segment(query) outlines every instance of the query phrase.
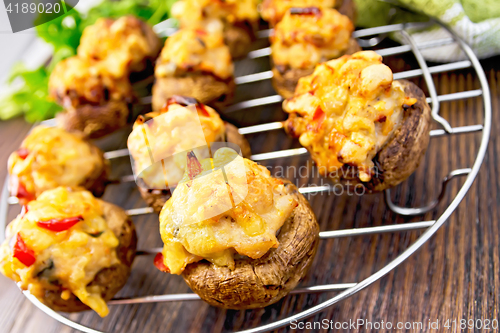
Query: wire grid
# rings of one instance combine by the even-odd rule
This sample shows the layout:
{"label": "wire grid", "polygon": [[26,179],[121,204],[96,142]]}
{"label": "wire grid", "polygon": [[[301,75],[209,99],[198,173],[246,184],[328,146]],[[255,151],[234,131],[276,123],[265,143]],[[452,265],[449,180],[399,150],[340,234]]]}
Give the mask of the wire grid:
{"label": "wire grid", "polygon": [[[400,207],[391,202],[390,191],[386,191],[385,198],[390,209],[398,214],[410,216],[422,214],[435,208],[444,195],[448,182],[455,177],[466,176],[465,181],[455,197],[437,220],[390,225],[320,232],[320,239],[326,239],[426,229],[424,233],[400,255],[381,269],[367,278],[357,283],[319,285],[293,290],[291,294],[317,293],[329,291],[341,291],[338,295],[299,313],[271,323],[241,332],[251,333],[264,332],[283,327],[294,321],[304,320],[367,287],[387,274],[419,249],[447,220],[455,210],[470,188],[478,173],[485,155],[491,130],[491,102],[488,84],[485,74],[477,58],[470,47],[442,23],[438,21],[423,23],[414,23],[390,25],[355,31],[353,36],[358,38],[398,32],[407,44],[375,51],[383,56],[412,52],[421,68],[393,74],[395,79],[399,79],[423,76],[428,88],[430,97],[426,99],[432,106],[432,118],[443,127],[430,132],[433,137],[482,131],[482,137],[475,162],[471,168],[453,170],[443,181],[440,195],[426,206],[415,208]],[[484,109],[484,123],[452,128],[448,122],[439,115],[440,102],[471,98],[482,96]],[[474,68],[481,85],[481,89],[461,92],[438,96],[432,78],[432,74],[470,67]],[[428,67],[420,50],[452,44],[457,43],[469,60]],[[148,296],[133,298],[112,299],[108,305],[143,304],[147,303],[200,300],[199,296],[192,293]],[[407,29],[428,25],[437,24],[447,29],[451,37],[419,44],[408,34]],[[103,333],[73,321],[50,309],[25,290],[24,295],[41,310],[53,318],[70,327],[87,333]],[[2,199],[0,203],[0,238],[4,240],[4,232],[9,205],[17,203],[15,199],[10,198],[6,181],[2,190]],[[234,104],[228,111],[242,110],[253,107],[282,102],[281,96],[275,95]],[[307,154],[305,147],[253,155],[251,159],[258,161]],[[240,128],[240,134],[247,134],[281,129],[283,125],[279,122]],[[236,79],[237,84],[244,84],[272,78],[272,72],[264,72],[240,77]],[[300,188],[301,193],[331,191],[330,185]],[[258,58],[270,55],[269,47],[249,53],[249,58]],[[105,157],[110,159],[128,155],[128,151],[125,149],[106,153]],[[127,211],[128,215],[136,215],[152,213],[152,208],[140,208]],[[145,255],[160,252],[161,248],[138,251],[138,255]],[[260,31],[259,36],[264,37],[269,36],[269,31]],[[134,181],[129,177],[121,181]],[[374,36],[370,41],[377,40]]]}

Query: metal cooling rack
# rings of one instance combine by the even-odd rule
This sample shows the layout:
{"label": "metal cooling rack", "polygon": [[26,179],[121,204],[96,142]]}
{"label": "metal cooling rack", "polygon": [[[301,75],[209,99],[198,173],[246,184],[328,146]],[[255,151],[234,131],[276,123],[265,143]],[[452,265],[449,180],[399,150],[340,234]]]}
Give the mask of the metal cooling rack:
{"label": "metal cooling rack", "polygon": [[[448,219],[468,192],[478,173],[485,156],[491,129],[491,102],[488,84],[485,74],[477,58],[470,47],[454,33],[440,22],[433,21],[425,23],[396,24],[355,31],[353,35],[358,39],[363,46],[376,46],[387,33],[399,33],[405,45],[376,50],[379,55],[386,56],[412,52],[417,60],[420,68],[402,72],[394,73],[394,79],[402,79],[423,76],[429,92],[428,103],[432,105],[432,118],[443,128],[430,131],[431,137],[439,137],[465,133],[482,132],[481,141],[474,164],[469,168],[453,170],[443,179],[441,191],[438,197],[425,206],[408,208],[398,206],[392,202],[389,189],[385,193],[385,199],[389,209],[398,214],[407,216],[420,215],[434,209],[443,198],[449,181],[458,177],[466,177],[461,189],[437,220],[373,227],[328,231],[320,232],[320,239],[324,240],[328,239],[385,233],[392,233],[426,229],[420,237],[400,255],[381,269],[360,282],[311,286],[294,290],[290,294],[317,293],[335,291],[340,291],[338,295],[296,314],[266,325],[243,331],[247,333],[265,332],[283,327],[294,321],[304,320],[367,287],[387,274],[419,249]],[[452,128],[449,123],[439,115],[440,102],[472,98],[482,96],[484,111],[484,123]],[[445,72],[470,67],[474,68],[482,89],[466,91],[438,96],[432,78],[432,74]],[[465,54],[468,60],[432,66],[428,66],[421,53],[421,49],[428,49],[457,43]],[[113,299],[108,305],[120,305],[201,300],[195,293],[146,296],[145,297]],[[407,31],[412,28],[427,27],[431,25],[440,25],[449,32],[451,37],[418,44]],[[50,309],[29,293],[24,291],[25,296],[42,311],[64,324],[80,331],[90,333],[103,333],[75,322]],[[246,101],[232,105],[225,112],[232,112],[282,102],[281,96],[276,95]],[[0,236],[3,241],[9,205],[17,204],[17,198],[10,198],[6,180],[2,192],[0,203]],[[262,161],[285,157],[308,154],[306,148],[299,148],[252,155],[254,161]],[[281,121],[238,129],[242,135],[281,129],[283,126]],[[271,71],[236,77],[236,84],[243,84],[267,80],[273,76]],[[300,187],[300,193],[327,192],[331,190],[331,186]],[[252,59],[269,56],[270,47],[250,52],[248,57]],[[128,149],[106,152],[105,158],[112,159],[129,155]],[[130,216],[153,213],[152,209],[148,207],[126,211]],[[161,249],[138,250],[138,255],[157,254]],[[258,36],[262,38],[269,36],[270,30],[259,31]],[[165,35],[171,34],[172,30],[167,23],[167,29],[163,29]],[[121,181],[133,181],[133,176],[122,177]],[[150,96],[142,99],[143,104],[150,103]],[[53,120],[46,123],[53,124]]]}

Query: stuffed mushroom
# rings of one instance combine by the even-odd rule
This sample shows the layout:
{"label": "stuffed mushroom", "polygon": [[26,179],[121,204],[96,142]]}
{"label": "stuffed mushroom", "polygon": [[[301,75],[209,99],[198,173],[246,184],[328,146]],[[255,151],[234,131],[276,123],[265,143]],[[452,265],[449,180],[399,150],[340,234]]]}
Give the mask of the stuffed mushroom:
{"label": "stuffed mushroom", "polygon": [[251,153],[249,144],[233,125],[222,121],[216,111],[192,98],[175,96],[168,100],[163,109],[139,117],[134,125],[134,128],[128,139],[128,145],[140,193],[147,203],[159,213],[166,201],[170,196],[171,191],[181,179],[186,169],[186,153],[192,149],[200,159],[206,158],[211,155],[211,145],[215,142],[227,142],[235,148],[241,150],[242,156],[249,157]]}
{"label": "stuffed mushroom", "polygon": [[128,77],[115,77],[108,72],[106,67],[98,62],[77,57],[73,57],[60,61],[49,78],[49,91],[52,98],[64,107],[65,111],[58,114],[56,118],[59,126],[71,132],[79,133],[89,138],[98,138],[126,126],[133,104],[136,98]]}
{"label": "stuffed mushroom", "polygon": [[363,51],[318,65],[313,74],[300,80],[294,96],[283,103],[283,109],[290,115],[284,127],[291,136],[299,138],[300,143],[308,149],[321,174],[348,185],[363,186],[366,192],[378,192],[395,186],[410,176],[416,169],[425,154],[429,141],[429,130],[431,121],[430,108],[422,91],[410,81],[394,80],[391,69],[382,63],[382,57],[371,51]]}
{"label": "stuffed mushroom", "polygon": [[305,8],[292,8],[288,10],[283,18],[275,27],[271,40],[271,57],[273,65],[273,75],[272,82],[276,91],[285,98],[292,97],[299,78],[312,74],[316,65],[331,59],[337,58],[345,54],[351,54],[361,50],[355,39],[351,37],[354,27],[348,17],[341,14],[336,9],[313,7]]}
{"label": "stuffed mushroom", "polygon": [[57,64],[49,79],[49,88],[50,96],[66,110],[57,116],[58,125],[70,131],[79,132],[90,138],[99,138],[125,126],[129,120],[133,104],[137,101],[130,81],[132,73],[139,73],[146,76],[148,71],[152,71],[154,61],[160,51],[160,41],[151,28],[137,18],[130,16],[114,19],[101,19],[84,30],[78,50],[78,55],[67,59]]}
{"label": "stuffed mushroom", "polygon": [[9,184],[11,195],[17,197],[22,205],[35,199],[43,192],[61,186],[81,187],[92,192],[97,196],[102,195],[108,181],[109,169],[109,162],[104,159],[102,151],[76,134],[69,133],[60,128],[37,126],[30,133],[22,143],[20,148],[11,154],[8,160]]}
{"label": "stuffed mushroom", "polygon": [[188,28],[182,29],[168,38],[158,60],[155,70],[156,81],[153,87],[153,97],[152,102],[153,110],[160,110],[167,99],[175,95],[189,96],[195,98],[202,103],[216,108],[220,110],[230,103],[235,91],[234,68],[229,49],[224,43],[222,35],[217,27],[209,26],[205,29],[197,28]]}
{"label": "stuffed mushroom", "polygon": [[152,74],[153,65],[161,49],[161,41],[149,25],[134,16],[126,16],[116,19],[106,18],[102,18],[96,21],[96,23],[84,29],[77,52],[79,58],[100,61],[110,74],[115,77],[128,77],[131,73],[146,72],[143,74]]}
{"label": "stuffed mushroom", "polygon": [[259,14],[257,8],[258,4],[258,0],[181,0],[173,4],[172,11],[172,15],[179,20],[181,28],[189,27],[202,28],[216,24],[220,24],[222,29],[225,43],[229,46],[230,51],[233,58],[240,58],[245,56],[250,50],[251,44],[255,39],[255,34],[258,27],[259,19]]}
{"label": "stuffed mushroom", "polygon": [[214,154],[213,159],[199,161],[193,156],[188,156],[189,169],[160,214],[160,231],[164,245],[163,251],[155,259],[155,266],[163,271],[181,275],[193,291],[210,305],[231,309],[248,309],[265,307],[278,301],[294,288],[307,272],[317,250],[319,229],[316,219],[307,201],[290,182],[272,177],[267,169],[249,160],[243,158],[228,148],[221,148]]}
{"label": "stuffed mushroom", "polygon": [[342,14],[347,16],[351,21],[355,21],[356,14],[355,3],[351,0],[264,0],[260,6],[260,12],[261,16],[265,21],[269,22],[270,26],[274,27],[277,23],[281,21],[290,8],[299,8],[316,7],[324,9],[335,8]]}
{"label": "stuffed mushroom", "polygon": [[109,311],[106,304],[126,283],[136,251],[137,238],[134,226],[126,214],[121,208],[95,198],[90,192],[72,190],[63,186],[45,192],[25,206],[21,214],[8,225],[6,232],[6,239],[0,247],[0,271],[6,276],[14,280],[22,290],[27,290],[50,308],[57,311],[74,312],[92,309],[102,317],[106,316]]}

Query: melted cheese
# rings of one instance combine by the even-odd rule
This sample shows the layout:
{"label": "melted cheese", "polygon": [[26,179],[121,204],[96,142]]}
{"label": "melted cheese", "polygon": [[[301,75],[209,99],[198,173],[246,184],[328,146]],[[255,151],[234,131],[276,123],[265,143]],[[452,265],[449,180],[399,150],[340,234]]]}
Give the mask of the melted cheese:
{"label": "melted cheese", "polygon": [[[64,290],[61,296],[65,300],[72,293],[101,316],[106,316],[109,311],[105,302],[101,297],[101,288],[91,288],[87,287],[99,271],[120,262],[116,255],[116,249],[119,244],[117,237],[109,228],[103,216],[102,202],[94,197],[88,191],[74,192],[63,187],[59,188],[45,192],[36,200],[29,203],[27,213],[19,216],[7,226],[6,239],[0,248],[0,271],[6,276],[16,281],[21,288],[29,291],[35,296],[43,300],[45,290],[58,290],[61,285]],[[19,232],[27,247],[35,252],[36,262],[32,265],[27,267],[13,256],[12,244]],[[68,218],[82,215],[83,219],[67,231],[55,232],[36,226],[38,221],[45,221],[57,218]]]}
{"label": "melted cheese", "polygon": [[373,159],[399,126],[403,113],[403,103],[410,103],[404,92],[404,87],[397,81],[393,81],[392,71],[382,63],[382,57],[371,51],[365,51],[342,57],[317,66],[313,74],[307,77],[300,79],[293,98],[286,100],[283,104],[283,108],[290,116],[285,125],[289,133],[299,137],[300,143],[309,150],[321,173],[338,179],[337,170],[345,164],[356,166],[359,172],[359,178],[365,182],[371,179],[374,165]]}
{"label": "melted cheese", "polygon": [[108,18],[102,18],[97,20],[95,24],[89,26],[84,29],[77,52],[79,57],[87,59],[99,60],[111,75],[118,78],[128,76],[130,72],[130,68],[134,68],[141,65],[146,58],[150,58],[156,56],[159,46],[159,41],[151,28],[133,16],[124,16],[115,20]]}
{"label": "melted cheese", "polygon": [[285,193],[283,182],[270,176],[269,170],[236,154],[232,149],[221,148],[214,154],[214,158],[201,161],[203,172],[191,181],[187,173],[164,207],[160,215],[160,232],[164,243],[163,256],[165,266],[174,274],[181,274],[187,264],[205,259],[218,266],[234,267],[234,257],[235,253],[256,259],[261,257],[271,249],[279,245],[276,234],[298,203],[292,196]]}
{"label": "melted cheese", "polygon": [[77,135],[69,133],[62,129],[36,126],[21,144],[22,149],[27,150],[28,156],[19,156],[19,150],[11,154],[8,161],[8,169],[9,175],[25,187],[28,192],[36,196],[47,190],[62,186],[69,186],[73,187],[82,185],[93,172],[104,168],[104,162],[101,156],[92,150],[91,146]]}
{"label": "melted cheese", "polygon": [[110,101],[129,101],[134,94],[129,78],[130,72],[138,70],[142,70],[145,65],[145,60],[156,56],[160,47],[158,39],[151,28],[133,16],[125,16],[116,20],[104,18],[100,19],[93,25],[86,28],[83,32],[77,56],[66,59],[57,64],[49,79],[49,86],[50,96],[66,108],[75,107],[86,104],[102,105]]}
{"label": "melted cheese", "polygon": [[262,18],[267,21],[273,25],[279,22],[290,8],[301,8],[310,7],[329,8],[333,8],[336,4],[336,0],[263,0],[260,10]]}
{"label": "melted cheese", "polygon": [[224,43],[221,25],[216,21],[208,25],[203,29],[194,29],[188,28],[182,29],[168,38],[162,51],[159,60],[155,69],[155,77],[163,77],[181,75],[190,72],[211,73],[223,80],[233,77],[234,68],[229,49]]}
{"label": "melted cheese", "polygon": [[204,105],[204,109],[209,115],[199,113],[194,106],[184,107],[178,104],[171,104],[159,112],[155,112],[145,115],[153,119],[145,123],[138,121],[134,124],[134,128],[128,139],[128,147],[134,163],[134,174],[143,180],[149,189],[165,189],[169,186],[175,186],[181,180],[186,168],[186,153],[190,150],[194,150],[198,158],[202,159],[210,157],[209,146],[211,142],[224,141],[225,127],[223,122],[215,110]]}
{"label": "melted cheese", "polygon": [[336,9],[319,9],[315,7],[306,9],[314,12],[309,14],[292,14],[289,10],[285,15],[282,21],[275,26],[274,33],[271,39],[272,58],[275,66],[287,66],[293,68],[304,69],[313,68],[317,64],[340,56],[344,54],[348,47],[354,27],[348,17],[341,14]]}
{"label": "melted cheese", "polygon": [[233,24],[238,22],[251,21],[257,21],[259,18],[257,7],[259,1],[255,0],[183,0],[181,1],[177,1],[172,7],[172,16],[176,18],[180,21],[182,27],[186,27],[196,25],[205,19],[216,19]]}
{"label": "melted cheese", "polygon": [[51,74],[49,81],[49,86],[50,96],[56,100],[66,108],[75,107],[85,104],[102,105],[109,101],[121,101],[128,98],[133,95],[133,90],[127,76],[119,78],[110,74],[109,69],[105,63],[86,59],[78,57],[71,57],[58,63]]}

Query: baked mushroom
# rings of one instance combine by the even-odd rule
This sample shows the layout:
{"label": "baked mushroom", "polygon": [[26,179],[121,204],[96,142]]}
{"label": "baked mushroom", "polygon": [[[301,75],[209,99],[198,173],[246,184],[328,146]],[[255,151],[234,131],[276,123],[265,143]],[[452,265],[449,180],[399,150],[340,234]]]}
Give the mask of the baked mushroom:
{"label": "baked mushroom", "polygon": [[128,147],[131,155],[134,171],[141,195],[154,210],[159,213],[166,201],[170,196],[170,190],[175,187],[181,179],[186,169],[186,153],[192,149],[200,159],[207,158],[211,155],[211,145],[215,142],[226,142],[234,148],[241,150],[242,155],[248,158],[251,154],[250,147],[246,139],[240,134],[234,125],[222,121],[216,111],[192,98],[175,96],[168,100],[163,109],[139,117],[135,123],[133,130],[128,139]]}
{"label": "baked mushroom", "polygon": [[244,57],[250,50],[251,44],[255,39],[255,35],[260,18],[257,8],[259,0],[182,0],[176,2],[172,7],[172,16],[179,20],[181,28],[189,27],[200,28],[204,28],[217,23],[222,24],[223,33],[225,42],[229,47],[231,54],[234,59]]}
{"label": "baked mushroom", "polygon": [[58,103],[64,107],[65,111],[60,113],[56,117],[59,126],[71,132],[80,133],[87,138],[98,138],[126,126],[134,102],[136,98],[128,77],[115,77],[109,73],[102,63],[78,57],[71,57],[57,64],[49,79],[49,88],[50,96]]}
{"label": "baked mushroom", "polygon": [[117,19],[100,19],[93,25],[86,28],[83,32],[77,56],[65,60],[57,64],[49,79],[49,88],[50,96],[58,103],[63,106],[65,111],[57,115],[58,124],[69,131],[82,133],[88,138],[99,138],[125,126],[129,119],[133,103],[137,101],[131,83],[131,75],[145,76],[152,74],[154,62],[160,50],[160,41],[151,28],[147,24],[132,16],[127,16]]}
{"label": "baked mushroom", "polygon": [[248,309],[265,307],[278,301],[294,288],[307,272],[317,250],[319,229],[316,219],[307,201],[290,182],[273,178],[268,170],[252,161],[243,158],[228,148],[220,148],[214,155],[213,159],[198,161],[194,155],[188,156],[189,169],[160,213],[160,231],[164,245],[163,251],[155,257],[155,264],[160,270],[174,274],[180,274],[194,292],[210,305],[231,309]]}
{"label": "baked mushroom", "polygon": [[103,67],[113,76],[118,78],[127,77],[132,73],[137,72],[146,72],[142,75],[152,74],[153,66],[161,48],[161,41],[150,26],[141,20],[133,16],[125,16],[117,19],[105,18],[100,18],[92,25],[85,28],[83,32],[77,52],[79,58],[95,60],[101,62]]}
{"label": "baked mushroom", "polygon": [[260,6],[260,11],[261,17],[273,27],[279,22],[280,22],[287,12],[292,8],[298,8],[317,7],[323,9],[333,8],[338,10],[342,14],[347,16],[350,20],[354,22],[356,17],[356,11],[354,1],[350,0],[264,0]]}
{"label": "baked mushroom", "polygon": [[84,140],[78,135],[67,132],[60,128],[36,126],[28,135],[22,143],[20,148],[11,154],[8,160],[8,169],[11,195],[17,197],[22,205],[35,199],[43,192],[60,186],[81,187],[90,191],[97,196],[102,195],[108,181],[109,169],[109,162],[104,159],[102,151],[92,144]]}
{"label": "baked mushroom", "polygon": [[361,50],[355,39],[351,37],[354,27],[352,23],[347,16],[340,14],[336,9],[314,7],[294,8],[288,10],[281,21],[276,25],[271,40],[271,57],[273,65],[272,71],[273,75],[272,82],[276,91],[285,98],[292,97],[299,78],[312,74],[316,65],[331,59],[337,58],[345,54],[351,54]]}
{"label": "baked mushroom", "polygon": [[109,311],[106,304],[126,283],[135,254],[137,239],[135,229],[125,212],[121,208],[95,198],[89,191],[78,191],[63,187],[59,187],[43,193],[35,200],[28,203],[21,214],[8,225],[6,232],[6,239],[0,247],[0,270],[5,276],[14,280],[22,290],[27,290],[45,304],[56,311],[74,312],[92,309],[102,317],[106,316]]}
{"label": "baked mushroom", "polygon": [[199,28],[188,28],[182,29],[167,39],[156,66],[155,71],[155,81],[152,100],[153,110],[160,110],[167,99],[175,95],[188,96],[195,98],[202,103],[216,108],[220,110],[230,103],[234,94],[235,87],[234,76],[234,68],[229,49],[224,43],[222,34],[216,23],[215,26],[209,26],[205,29]]}
{"label": "baked mushroom", "polygon": [[378,192],[395,186],[410,176],[418,166],[426,151],[429,141],[429,131],[431,120],[431,113],[424,94],[415,84],[404,80],[394,80],[391,69],[382,63],[382,57],[371,51],[363,51],[318,65],[313,74],[300,80],[294,96],[283,103],[283,109],[290,115],[284,127],[291,136],[299,138],[300,143],[308,149],[321,174],[348,185],[363,186],[366,192]]}

